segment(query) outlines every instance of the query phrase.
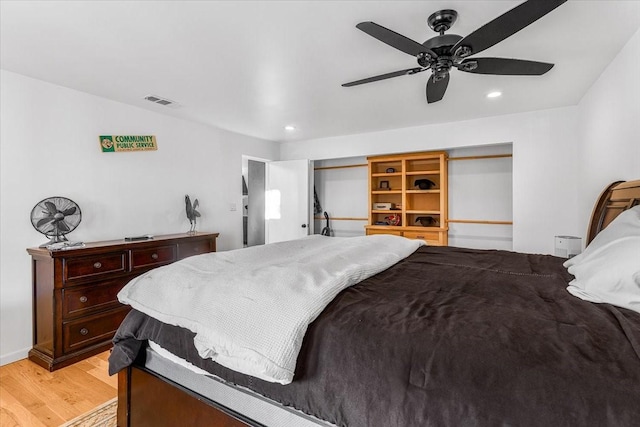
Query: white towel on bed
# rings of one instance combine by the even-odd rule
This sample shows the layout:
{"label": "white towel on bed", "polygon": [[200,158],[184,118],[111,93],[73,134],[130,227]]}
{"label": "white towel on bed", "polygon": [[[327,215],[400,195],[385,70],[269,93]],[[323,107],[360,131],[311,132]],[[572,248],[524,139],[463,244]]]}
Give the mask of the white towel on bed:
{"label": "white towel on bed", "polygon": [[201,357],[210,358],[222,365],[239,372],[269,381],[286,384],[292,381],[299,350],[308,326],[340,291],[390,267],[411,254],[424,242],[391,235],[376,235],[350,238],[311,236],[302,239],[230,251],[198,255],[148,272],[134,279],[117,294],[120,301],[163,322],[183,327],[196,333],[194,343]]}

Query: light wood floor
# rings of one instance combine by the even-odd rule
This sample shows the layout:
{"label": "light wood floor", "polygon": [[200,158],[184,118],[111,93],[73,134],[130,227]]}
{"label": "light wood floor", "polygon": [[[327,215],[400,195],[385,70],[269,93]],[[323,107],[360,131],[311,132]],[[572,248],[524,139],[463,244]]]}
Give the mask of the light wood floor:
{"label": "light wood floor", "polygon": [[109,353],[108,351],[67,367],[51,372],[26,359],[0,367],[0,427],[27,427],[58,426],[117,396],[117,374],[109,378],[107,370],[108,366],[107,360]]}

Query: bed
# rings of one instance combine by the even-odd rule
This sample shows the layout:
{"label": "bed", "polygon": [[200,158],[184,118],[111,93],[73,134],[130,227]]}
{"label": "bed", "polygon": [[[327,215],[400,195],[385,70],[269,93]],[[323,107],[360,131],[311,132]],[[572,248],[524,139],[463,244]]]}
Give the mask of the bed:
{"label": "bed", "polygon": [[[353,426],[636,425],[640,415],[640,253],[640,233],[640,181],[615,182],[602,193],[593,210],[584,252],[569,261],[551,256],[503,251],[421,246],[377,273],[347,284],[331,297],[318,315],[311,315],[294,358],[295,369],[289,378],[277,370],[261,379],[261,371],[252,376],[243,365],[236,370],[202,356],[201,331],[165,322],[163,307],[155,318],[134,308],[115,335],[109,371],[118,373],[118,425],[262,426]],[[615,275],[615,284],[600,285]],[[159,300],[174,300],[158,292]]]}

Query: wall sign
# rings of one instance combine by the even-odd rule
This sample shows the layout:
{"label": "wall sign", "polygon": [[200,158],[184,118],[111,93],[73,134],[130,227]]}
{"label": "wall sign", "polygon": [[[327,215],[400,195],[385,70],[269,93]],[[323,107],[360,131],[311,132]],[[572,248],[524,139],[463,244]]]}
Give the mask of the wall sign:
{"label": "wall sign", "polygon": [[155,136],[151,135],[101,135],[99,138],[102,152],[138,151],[144,151],[157,150],[157,145]]}

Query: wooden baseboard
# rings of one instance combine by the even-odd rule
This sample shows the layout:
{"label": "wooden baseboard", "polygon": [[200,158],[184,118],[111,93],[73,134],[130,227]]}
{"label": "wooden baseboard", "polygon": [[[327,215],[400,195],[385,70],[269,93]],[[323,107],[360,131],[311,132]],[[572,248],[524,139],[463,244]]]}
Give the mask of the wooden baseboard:
{"label": "wooden baseboard", "polygon": [[0,356],[0,367],[20,360],[28,358],[28,353],[31,348],[29,347],[23,349]]}

